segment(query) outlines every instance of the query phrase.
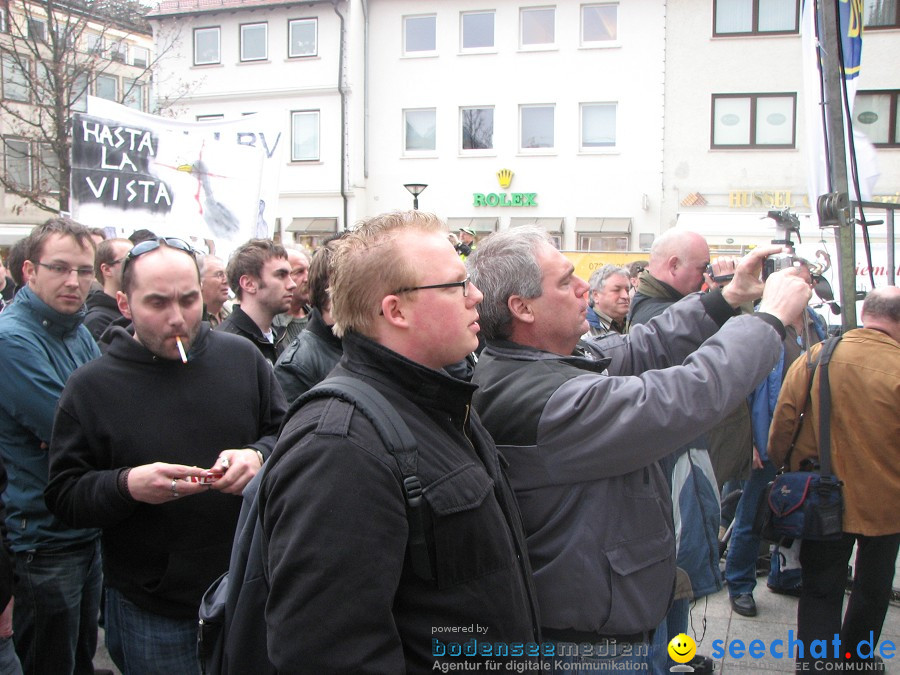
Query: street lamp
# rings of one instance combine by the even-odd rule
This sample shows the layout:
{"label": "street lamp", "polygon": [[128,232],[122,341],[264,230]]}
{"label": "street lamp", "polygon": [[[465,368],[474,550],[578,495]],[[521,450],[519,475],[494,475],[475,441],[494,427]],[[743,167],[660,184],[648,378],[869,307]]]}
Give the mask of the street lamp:
{"label": "street lamp", "polygon": [[418,195],[420,194],[428,187],[427,184],[404,184],[404,187],[413,195],[414,199],[414,210],[418,210]]}

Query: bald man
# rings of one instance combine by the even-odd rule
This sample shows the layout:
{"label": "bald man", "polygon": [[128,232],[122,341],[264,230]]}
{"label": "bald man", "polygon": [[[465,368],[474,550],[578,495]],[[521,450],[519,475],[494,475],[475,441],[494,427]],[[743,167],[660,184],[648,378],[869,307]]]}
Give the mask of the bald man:
{"label": "bald man", "polygon": [[[868,294],[862,309],[863,328],[848,331],[837,346],[828,367],[831,401],[830,423],[832,468],[844,485],[843,537],[836,541],[804,540],[801,549],[802,589],[798,607],[798,636],[805,646],[818,639],[832,641],[840,636],[841,653],[850,652],[850,663],[841,658],[841,663],[856,669],[877,669],[866,646],[857,647],[863,639],[877,646],[888,606],[900,540],[900,445],[900,417],[897,412],[900,401],[900,288],[884,287]],[[806,358],[798,358],[787,373],[775,411],[768,443],[770,456],[777,467],[783,464],[800,413],[806,413],[789,462],[795,472],[804,460],[819,457],[819,376],[814,374],[811,389]],[[847,565],[855,543],[857,550],[852,591],[842,619],[842,606]],[[832,668],[810,654],[807,650],[797,669],[823,670]],[[810,356],[815,359],[822,345],[811,347]]]}

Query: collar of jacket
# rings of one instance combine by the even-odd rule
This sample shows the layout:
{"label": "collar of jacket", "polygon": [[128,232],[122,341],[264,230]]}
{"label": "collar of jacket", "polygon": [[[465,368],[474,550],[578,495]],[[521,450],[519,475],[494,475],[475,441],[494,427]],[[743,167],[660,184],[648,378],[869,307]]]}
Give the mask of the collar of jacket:
{"label": "collar of jacket", "polygon": [[83,321],[86,311],[83,305],[75,314],[63,314],[53,309],[37,296],[28,285],[24,285],[16,295],[13,306],[17,303],[30,313],[53,337],[62,338],[76,331]]}
{"label": "collar of jacket", "polygon": [[646,270],[640,273],[637,293],[653,298],[669,299],[675,301],[682,299],[684,296],[671,286],[653,276]]}
{"label": "collar of jacket", "polygon": [[[159,357],[149,350],[135,338],[133,334],[120,325],[111,325],[102,336],[109,344],[104,353],[123,360],[141,363],[158,364],[163,364],[181,367],[185,365],[178,359],[165,359]],[[201,321],[198,333],[190,347],[188,354],[189,362],[201,356],[206,350],[208,343],[208,336],[211,330],[209,324]]]}
{"label": "collar of jacket", "polygon": [[439,409],[451,414],[464,416],[471,402],[471,398],[477,387],[467,382],[452,377],[442,370],[434,370],[411,360],[388,348],[354,331],[347,331],[343,337],[343,356],[341,365],[351,372],[369,377],[400,392],[403,396],[422,408]]}
{"label": "collar of jacket", "polygon": [[312,308],[309,314],[309,321],[305,329],[309,331],[326,342],[340,349],[342,348],[342,340],[333,334],[331,327],[325,324],[318,309]]}
{"label": "collar of jacket", "polygon": [[277,347],[287,333],[284,331],[277,331],[274,322],[270,328],[273,334],[274,341],[272,343],[264,336],[259,327],[249,315],[243,311],[240,305],[235,305],[231,313],[226,319],[230,321],[243,331],[252,336],[254,340],[265,346],[273,347]]}
{"label": "collar of jacket", "polygon": [[611,358],[599,357],[598,353],[585,348],[580,340],[572,355],[564,356],[506,340],[489,340],[483,354],[520,361],[559,361],[582,369],[600,373],[606,370],[611,362]]}

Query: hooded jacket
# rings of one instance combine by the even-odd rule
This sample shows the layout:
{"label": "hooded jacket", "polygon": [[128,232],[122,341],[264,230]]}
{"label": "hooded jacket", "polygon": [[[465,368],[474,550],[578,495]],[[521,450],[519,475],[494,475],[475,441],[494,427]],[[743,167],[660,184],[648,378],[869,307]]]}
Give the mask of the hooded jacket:
{"label": "hooded jacket", "polygon": [[72,315],[59,313],[46,304],[26,285],[18,293],[14,301],[0,316],[0,447],[9,477],[9,484],[3,496],[7,509],[7,525],[13,551],[56,548],[86,542],[97,537],[98,531],[90,529],[73,529],[61,522],[47,510],[43,497],[48,478],[48,448],[57,404],[69,376],[78,367],[100,355],[98,348],[87,329],[83,327],[84,309]]}
{"label": "hooded jacket", "polygon": [[157,357],[121,328],[112,329],[110,346],[104,355],[73,374],[61,398],[50,449],[50,480],[46,493],[47,504],[62,520],[75,526],[101,527],[105,582],[146,611],[175,618],[196,618],[202,593],[228,566],[233,537],[242,498],[213,490],[161,504],[138,503],[122,487],[118,478],[124,469],[158,461],[212,468],[223,449],[250,448],[270,455],[286,404],[270,367],[255,348],[243,338],[212,332],[203,322],[190,350],[187,363]]}
{"label": "hooded jacket", "polygon": [[119,319],[124,318],[119,309],[115,298],[109,295],[102,288],[90,290],[85,305],[87,309],[83,325],[90,331],[92,337],[99,343],[100,337],[110,324]]}

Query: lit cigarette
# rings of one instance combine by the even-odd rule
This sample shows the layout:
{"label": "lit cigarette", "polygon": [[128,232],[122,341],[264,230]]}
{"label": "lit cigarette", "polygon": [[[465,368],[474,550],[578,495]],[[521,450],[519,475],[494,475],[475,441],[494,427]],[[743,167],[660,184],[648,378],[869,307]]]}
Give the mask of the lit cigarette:
{"label": "lit cigarette", "polygon": [[182,343],[180,336],[176,336],[176,342],[178,349],[182,362],[186,364],[188,361],[187,356]]}

